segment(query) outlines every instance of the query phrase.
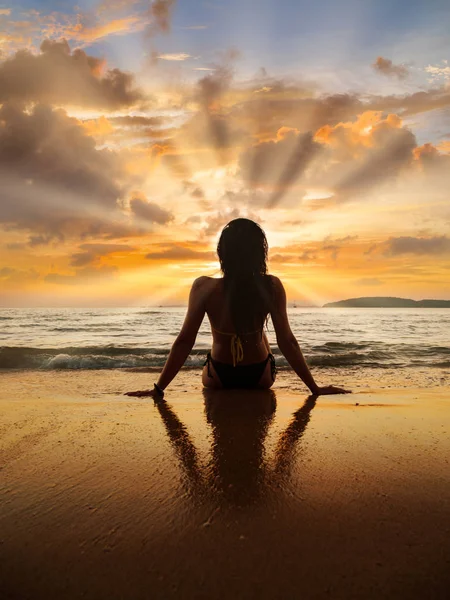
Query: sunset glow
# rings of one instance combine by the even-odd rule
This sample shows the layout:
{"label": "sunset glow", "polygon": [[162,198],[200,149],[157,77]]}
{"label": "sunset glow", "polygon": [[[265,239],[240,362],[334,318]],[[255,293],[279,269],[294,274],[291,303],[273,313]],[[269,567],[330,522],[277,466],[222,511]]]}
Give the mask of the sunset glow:
{"label": "sunset glow", "polygon": [[225,2],[113,0],[70,2],[23,0],[0,3],[0,306],[120,306],[185,303],[191,283],[198,275],[220,275],[215,249],[222,226],[241,215],[261,223],[270,244],[270,271],[284,279],[290,300],[313,305],[356,296],[399,296],[411,298],[450,298],[450,74],[447,35],[450,7],[414,2],[407,9],[373,2],[324,2],[319,9],[308,2],[287,0],[257,3],[244,0]]}

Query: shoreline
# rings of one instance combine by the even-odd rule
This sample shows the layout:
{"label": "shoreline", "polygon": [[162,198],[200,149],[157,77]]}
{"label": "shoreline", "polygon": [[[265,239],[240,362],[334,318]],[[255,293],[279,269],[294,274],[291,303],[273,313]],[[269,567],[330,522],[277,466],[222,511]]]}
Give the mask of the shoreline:
{"label": "shoreline", "polygon": [[0,414],[2,469],[0,528],[0,595],[6,599],[47,597],[80,598],[245,598],[446,598],[450,584],[450,388],[363,389],[351,395],[311,397],[293,388],[290,378],[282,376],[272,391],[237,391],[203,392],[199,381],[190,371],[179,374],[161,406],[149,400],[123,397],[124,390],[142,387],[146,374],[108,371],[16,373],[1,377]]}

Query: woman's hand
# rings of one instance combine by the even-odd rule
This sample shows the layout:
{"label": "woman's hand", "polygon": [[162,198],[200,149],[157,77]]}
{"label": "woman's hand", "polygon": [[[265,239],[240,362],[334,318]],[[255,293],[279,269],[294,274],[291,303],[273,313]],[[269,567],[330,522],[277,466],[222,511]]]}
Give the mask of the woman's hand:
{"label": "woman's hand", "polygon": [[157,392],[155,389],[149,389],[147,390],[143,390],[137,391],[127,392],[123,395],[125,395],[133,397],[151,397],[155,399],[161,399],[161,397]]}
{"label": "woman's hand", "polygon": [[343,388],[338,387],[331,385],[327,386],[319,386],[313,395],[319,396],[320,395],[326,395],[343,394],[352,393],[351,390],[347,390]]}

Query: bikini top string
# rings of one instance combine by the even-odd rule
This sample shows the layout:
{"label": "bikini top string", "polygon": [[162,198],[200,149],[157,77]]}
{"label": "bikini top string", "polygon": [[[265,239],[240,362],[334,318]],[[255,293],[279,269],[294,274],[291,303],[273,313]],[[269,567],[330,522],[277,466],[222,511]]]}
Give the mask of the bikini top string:
{"label": "bikini top string", "polygon": [[[231,352],[233,360],[233,366],[237,366],[235,365],[243,360],[244,353],[242,343],[240,336],[236,333],[224,332],[214,329],[218,333],[231,336]],[[252,332],[248,332],[248,334],[258,333],[259,330]]]}

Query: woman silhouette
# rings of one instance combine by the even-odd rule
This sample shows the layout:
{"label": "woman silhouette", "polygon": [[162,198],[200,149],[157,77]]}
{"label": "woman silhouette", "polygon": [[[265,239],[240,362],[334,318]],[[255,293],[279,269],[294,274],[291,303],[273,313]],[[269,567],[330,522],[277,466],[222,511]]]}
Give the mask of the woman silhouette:
{"label": "woman silhouette", "polygon": [[238,218],[227,224],[220,235],[217,250],[223,277],[218,279],[204,276],[195,280],[190,293],[187,313],[182,328],[173,345],[161,374],[153,389],[126,393],[130,396],[150,396],[156,399],[164,397],[164,391],[184,364],[192,349],[205,314],[207,314],[211,325],[213,343],[204,366],[202,376],[203,385],[208,388],[271,388],[276,376],[275,360],[263,328],[270,314],[275,330],[278,347],[294,370],[314,395],[349,393],[340,387],[317,385],[307,365],[297,341],[290,328],[286,307],[286,295],[282,282],[276,277],[267,273],[268,246],[265,233],[256,222],[243,218]]}

